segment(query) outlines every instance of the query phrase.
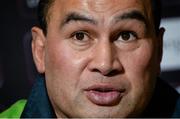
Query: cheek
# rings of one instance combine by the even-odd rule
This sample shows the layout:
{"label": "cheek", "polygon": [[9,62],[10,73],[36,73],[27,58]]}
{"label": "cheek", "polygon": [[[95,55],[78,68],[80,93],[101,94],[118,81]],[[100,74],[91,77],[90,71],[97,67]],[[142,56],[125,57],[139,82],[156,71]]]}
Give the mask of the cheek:
{"label": "cheek", "polygon": [[[152,94],[148,92],[150,92],[153,90],[156,76],[157,69],[156,67],[157,63],[156,59],[155,50],[153,46],[148,43],[143,43],[140,47],[135,50],[131,52],[125,53],[126,58],[123,59],[124,62],[125,74],[127,78],[131,84],[131,96],[136,97],[134,98],[144,97],[148,94]],[[145,99],[138,99],[136,100],[141,100],[141,103],[144,103]],[[147,97],[149,97],[148,95]]]}
{"label": "cheek", "polygon": [[[79,55],[80,54],[76,52],[69,47],[68,46],[65,41],[61,43],[57,43],[51,44],[49,42],[47,49],[46,60],[45,62],[46,74],[51,74],[52,76],[56,76],[56,75],[61,77],[65,76],[66,77],[71,76],[75,78],[72,74],[77,75],[80,73],[84,65],[84,60],[83,56]],[[69,75],[70,74],[72,75]]]}
{"label": "cheek", "polygon": [[[75,96],[78,91],[80,80],[80,78],[84,69],[86,66],[88,59],[87,54],[89,53],[84,53],[73,50],[65,40],[63,41],[54,40],[52,43],[52,41],[47,43],[48,45],[46,50],[45,63],[45,72],[47,84],[52,92],[56,92],[58,93],[56,95],[71,96]],[[63,92],[60,94],[57,92]],[[68,99],[73,99],[73,97],[72,97]],[[54,96],[54,97],[58,97],[59,96]],[[69,95],[64,95],[67,94]]]}
{"label": "cheek", "polygon": [[45,67],[46,83],[49,96],[51,101],[54,106],[58,106],[63,108],[61,109],[70,109],[71,105],[74,105],[74,102],[78,99],[76,99],[79,94],[80,75],[81,75],[83,71],[87,61],[87,57],[82,54],[84,53],[79,53],[73,50],[69,46],[69,45],[62,41],[63,42],[55,42],[51,43],[49,42],[46,50],[45,63]]}
{"label": "cheek", "polygon": [[130,90],[127,98],[125,99],[129,100],[137,112],[139,110],[141,114],[141,112],[140,110],[146,106],[150,99],[152,92],[154,88],[156,75],[155,74],[156,71],[154,70],[157,70],[154,65],[156,65],[156,57],[154,53],[155,51],[154,46],[148,43],[144,43],[141,46],[133,51],[130,51],[122,54],[121,58],[123,67],[124,67],[126,79],[130,82]]}
{"label": "cheek", "polygon": [[[138,48],[135,50],[131,52],[129,52],[125,54],[127,58],[125,60],[124,58],[125,64],[125,70],[127,70],[127,72],[131,77],[131,78],[135,77],[134,78],[140,77],[144,79],[145,81],[145,77],[150,74],[156,71],[156,67],[155,66],[157,62],[156,61],[156,56],[155,52],[156,52],[153,46],[154,45],[150,45],[152,44],[148,42],[144,43],[141,43],[144,45],[142,45]],[[136,80],[138,80],[137,78]]]}

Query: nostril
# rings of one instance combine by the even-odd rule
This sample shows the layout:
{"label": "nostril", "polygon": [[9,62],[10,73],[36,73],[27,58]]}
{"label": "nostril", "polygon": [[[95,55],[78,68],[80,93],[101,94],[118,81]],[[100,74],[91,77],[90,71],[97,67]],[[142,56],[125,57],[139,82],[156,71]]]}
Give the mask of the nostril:
{"label": "nostril", "polygon": [[113,69],[115,70],[111,70],[104,72],[103,72],[97,69],[93,69],[92,72],[96,72],[100,73],[105,76],[110,77],[117,75],[121,73],[119,70]]}
{"label": "nostril", "polygon": [[105,75],[106,76],[110,77],[120,74],[120,71],[118,70],[111,70],[110,72]]}
{"label": "nostril", "polygon": [[92,69],[92,72],[97,72],[101,73],[101,71],[97,69]]}

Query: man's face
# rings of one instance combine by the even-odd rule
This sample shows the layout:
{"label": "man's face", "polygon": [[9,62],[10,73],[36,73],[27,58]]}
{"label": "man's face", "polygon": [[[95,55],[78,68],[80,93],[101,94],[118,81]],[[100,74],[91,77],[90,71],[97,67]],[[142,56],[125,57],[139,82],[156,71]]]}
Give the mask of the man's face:
{"label": "man's face", "polygon": [[160,38],[155,36],[153,31],[151,15],[147,1],[139,0],[59,0],[55,0],[49,11],[47,34],[46,36],[43,35],[41,30],[37,28],[33,28],[33,54],[39,72],[44,73],[49,97],[57,116],[62,117],[134,117],[138,115],[143,111],[150,99],[155,83],[156,76],[158,75],[160,65],[161,53]]}

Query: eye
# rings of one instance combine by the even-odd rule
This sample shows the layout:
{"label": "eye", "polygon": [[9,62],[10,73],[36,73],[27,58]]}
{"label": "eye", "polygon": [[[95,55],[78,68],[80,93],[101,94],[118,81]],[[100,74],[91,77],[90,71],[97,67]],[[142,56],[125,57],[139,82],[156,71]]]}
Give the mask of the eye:
{"label": "eye", "polygon": [[74,33],[73,33],[72,37],[74,40],[81,41],[88,41],[90,39],[87,33],[83,31],[79,31]]}
{"label": "eye", "polygon": [[120,34],[119,34],[117,39],[118,41],[129,42],[137,39],[137,37],[136,33],[129,31],[122,31],[124,32],[120,32]]}

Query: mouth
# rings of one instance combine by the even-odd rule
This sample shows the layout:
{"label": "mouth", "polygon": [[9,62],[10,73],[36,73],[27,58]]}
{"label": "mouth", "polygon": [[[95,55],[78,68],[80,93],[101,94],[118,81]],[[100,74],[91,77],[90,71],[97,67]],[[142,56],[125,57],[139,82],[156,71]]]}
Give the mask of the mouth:
{"label": "mouth", "polygon": [[93,103],[97,105],[104,106],[113,106],[118,104],[121,100],[125,92],[125,89],[120,89],[112,87],[114,86],[106,85],[94,85],[96,86],[92,86],[86,89],[85,92],[87,98]]}

